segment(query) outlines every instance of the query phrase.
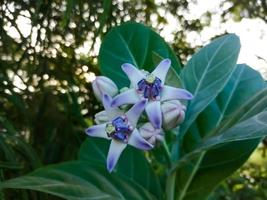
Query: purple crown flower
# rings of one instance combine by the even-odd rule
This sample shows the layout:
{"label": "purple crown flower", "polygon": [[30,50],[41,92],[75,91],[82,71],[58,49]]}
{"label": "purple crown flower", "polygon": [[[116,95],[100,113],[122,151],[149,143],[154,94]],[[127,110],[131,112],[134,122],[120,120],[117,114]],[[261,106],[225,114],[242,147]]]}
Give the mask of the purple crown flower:
{"label": "purple crown flower", "polygon": [[148,101],[145,110],[150,121],[153,126],[159,130],[162,126],[162,121],[161,102],[169,100],[180,100],[182,99],[189,100],[193,98],[193,95],[185,89],[177,88],[165,85],[165,79],[168,71],[170,67],[171,63],[170,59],[163,59],[159,64],[152,73],[145,74],[141,71],[131,64],[127,63],[122,65],[122,69],[126,74],[131,82],[132,88],[114,97],[112,102],[112,106],[120,106],[126,104],[134,104],[139,101],[145,99]]}
{"label": "purple crown flower", "polygon": [[93,137],[99,137],[111,140],[111,142],[107,158],[107,169],[111,172],[114,168],[122,152],[128,144],[133,146],[139,149],[145,150],[149,150],[154,147],[143,138],[140,136],[139,132],[136,128],[136,124],[146,105],[147,100],[143,100],[138,102],[130,109],[125,113],[116,107],[111,107],[111,103],[112,99],[108,94],[104,94],[102,100],[108,120],[106,123],[99,124],[86,129],[86,134]]}

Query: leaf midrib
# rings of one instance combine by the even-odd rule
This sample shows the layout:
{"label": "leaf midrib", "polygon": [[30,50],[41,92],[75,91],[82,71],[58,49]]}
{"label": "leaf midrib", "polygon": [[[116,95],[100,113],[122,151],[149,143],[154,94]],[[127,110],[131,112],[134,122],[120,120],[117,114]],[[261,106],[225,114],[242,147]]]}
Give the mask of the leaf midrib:
{"label": "leaf midrib", "polygon": [[127,51],[132,60],[134,65],[137,67],[138,67],[137,62],[130,49],[129,48],[128,44],[127,43],[124,38],[119,31],[117,31],[118,35],[119,36]]}
{"label": "leaf midrib", "polygon": [[240,82],[240,78],[244,71],[244,67],[243,69],[242,67],[239,73],[237,79],[236,77],[237,82],[236,80],[234,86],[231,90],[231,92],[224,107],[218,120],[215,126],[216,127],[220,124],[228,107],[228,106],[230,103],[234,95],[233,94],[235,93],[236,89]]}
{"label": "leaf midrib", "polygon": [[[197,94],[199,90],[201,85],[203,84],[202,82],[204,81],[204,77],[205,77],[212,62],[217,55],[219,50],[221,50],[222,47],[225,43],[230,37],[231,36],[227,37],[221,42],[221,43],[212,56],[208,62],[206,68],[205,68],[203,73],[202,74],[202,75],[199,80],[199,85],[198,83],[196,90],[195,88],[194,94]],[[195,69],[196,68],[193,68],[193,72]],[[207,50],[204,52],[207,53]]]}

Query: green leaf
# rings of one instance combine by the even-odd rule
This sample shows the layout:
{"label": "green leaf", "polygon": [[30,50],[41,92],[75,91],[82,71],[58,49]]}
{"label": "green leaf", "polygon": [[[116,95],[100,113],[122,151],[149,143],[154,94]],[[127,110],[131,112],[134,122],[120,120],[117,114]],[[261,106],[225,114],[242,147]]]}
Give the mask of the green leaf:
{"label": "green leaf", "polygon": [[[267,105],[267,99],[263,100],[264,96],[261,91],[264,87],[264,81],[258,72],[245,65],[238,65],[231,78],[220,94],[216,98],[199,116],[191,128],[190,128],[185,137],[185,143],[187,151],[190,151],[200,144],[193,139],[196,137],[202,138],[208,135],[217,135],[230,128],[237,123],[247,119],[261,112]],[[179,173],[183,173],[184,177],[179,177],[177,181],[183,184],[182,180],[186,181],[188,193],[185,199],[189,199],[190,193],[197,195],[193,191],[197,191],[199,198],[201,195],[207,196],[219,182],[228,176],[242,165],[256,147],[259,141],[258,136],[256,139],[228,142],[225,144],[204,152],[198,152],[198,158],[193,150],[194,159],[199,165],[192,168],[192,163],[185,166]],[[195,188],[201,188],[201,185],[205,185],[205,188],[197,189]],[[214,130],[219,124],[222,128],[218,128]],[[186,158],[192,154],[190,153],[185,156]],[[248,99],[253,96],[255,97],[248,101]],[[197,151],[203,151],[203,149],[197,149]],[[188,171],[188,176],[186,174],[184,170]],[[208,179],[210,184],[206,184]],[[183,161],[179,161],[178,163],[183,163]],[[228,126],[223,125],[228,123]],[[191,179],[187,180],[189,176]],[[263,93],[267,94],[267,91]]]}
{"label": "green leaf", "polygon": [[[227,131],[236,124],[237,126],[239,121],[240,122],[241,122],[250,118],[256,115],[267,108],[267,88],[266,88],[258,93],[248,101],[234,113],[230,117],[220,124],[220,126],[213,131],[213,137],[223,134],[224,131]],[[202,149],[198,149],[196,146],[195,150],[187,154],[181,159],[174,164],[173,170],[178,169],[176,168],[181,168],[182,165],[188,161],[190,161],[190,158],[193,154],[193,156],[202,151]],[[242,137],[242,133],[240,136]],[[205,141],[208,140],[207,138]],[[219,157],[220,159],[220,156],[216,156]],[[201,146],[201,144],[198,145]]]}
{"label": "green leaf", "polygon": [[[120,175],[125,176],[131,180],[141,185],[148,190],[157,197],[161,197],[162,195],[161,189],[158,178],[155,175],[152,169],[144,155],[141,151],[131,147],[127,145],[127,148],[123,152],[118,162],[115,171],[114,169],[115,174],[119,174]],[[106,167],[106,155],[107,155],[110,142],[106,140],[97,138],[88,138],[83,144],[80,149],[79,156],[79,160],[83,160],[92,163],[97,163],[102,166]]]}
{"label": "green leaf", "polygon": [[226,130],[231,127],[235,124],[241,121],[249,118],[261,112],[265,109],[267,108],[267,89],[265,86],[265,89],[264,89],[259,92],[253,97],[252,97],[246,102],[230,117],[222,122],[219,127],[217,127],[214,131],[213,130],[214,134],[218,134]]}
{"label": "green leaf", "polygon": [[255,116],[248,119],[240,123],[220,134],[213,137],[209,138],[201,144],[199,148],[208,148],[211,146],[229,142],[245,140],[261,138],[265,136],[267,133],[267,122],[266,124],[267,116],[267,111],[263,111]]}
{"label": "green leaf", "polygon": [[264,81],[259,73],[248,66],[244,64],[237,66],[229,81],[213,102],[210,103],[203,112],[201,112],[185,136],[184,142],[184,146],[187,151],[191,149],[198,143],[194,144],[194,138],[202,138],[214,133],[211,132],[223,121],[233,117],[230,115],[235,112],[240,106],[245,104],[248,100],[264,88]]}
{"label": "green leaf", "polygon": [[197,155],[202,152],[216,147],[220,147],[223,144],[229,143],[237,141],[256,139],[262,138],[263,137],[267,135],[267,125],[264,120],[266,120],[267,116],[267,111],[264,111],[242,122],[237,124],[231,128],[228,129],[224,132],[218,135],[215,135],[209,138],[208,138],[198,145],[198,147],[193,151],[187,154],[181,159],[174,164],[171,171],[173,172],[178,169],[181,168],[191,160]]}
{"label": "green leaf", "polygon": [[89,161],[93,163],[96,163],[100,165],[106,166],[106,157],[109,147],[109,145],[110,141],[100,138],[96,138],[90,137],[85,140],[81,146],[78,155],[78,159],[80,160]]}
{"label": "green leaf", "polygon": [[20,177],[2,182],[0,184],[1,189],[5,188],[26,189],[34,190],[48,193],[65,199],[74,200],[109,199],[155,199],[152,195],[139,185],[124,177],[108,173],[106,169],[90,162],[80,161],[73,161],[41,168],[25,176]]}
{"label": "green leaf", "polygon": [[[266,122],[267,118],[267,111],[264,111],[240,123],[218,135],[211,137],[199,144],[198,148],[185,156],[174,165],[173,170],[176,170],[177,185],[176,187],[178,195],[177,199],[189,199],[187,200],[195,199],[196,195],[200,200],[206,198],[218,183],[220,181],[233,172],[233,169],[237,169],[247,158],[247,154],[252,152],[256,146],[251,144],[242,152],[239,151],[240,145],[244,145],[240,142],[249,141],[253,141],[257,145],[259,139],[267,135],[267,126]],[[221,151],[221,146],[228,143],[229,151],[225,152]],[[225,160],[225,157],[229,156],[229,152],[233,155],[232,159]],[[204,159],[205,153],[209,150],[209,155]],[[218,159],[218,152],[221,153]],[[214,159],[218,161],[214,163]],[[180,169],[184,169],[181,172]],[[187,180],[184,183],[183,180]]]}
{"label": "green leaf", "polygon": [[236,61],[239,53],[240,47],[240,42],[238,37],[233,34],[229,34],[216,39],[208,45],[203,48],[193,56],[183,70],[181,74],[182,79],[184,82],[186,90],[187,89],[194,94],[194,98],[190,101],[187,110],[185,122],[181,125],[181,134],[184,135],[193,122],[197,117],[216,97],[225,86],[234,70],[236,65]]}
{"label": "green leaf", "polygon": [[125,87],[129,85],[129,82],[127,77],[121,69],[121,65],[124,63],[131,63],[140,69],[144,69],[151,72],[158,63],[158,59],[155,59],[155,54],[156,54],[163,58],[170,58],[172,62],[172,66],[175,71],[179,73],[181,66],[179,61],[172,50],[166,42],[155,32],[149,28],[141,24],[136,23],[132,22],[128,22],[120,26],[113,28],[106,36],[101,45],[99,55],[99,59],[100,69],[102,74],[110,78],[117,84],[119,88]]}

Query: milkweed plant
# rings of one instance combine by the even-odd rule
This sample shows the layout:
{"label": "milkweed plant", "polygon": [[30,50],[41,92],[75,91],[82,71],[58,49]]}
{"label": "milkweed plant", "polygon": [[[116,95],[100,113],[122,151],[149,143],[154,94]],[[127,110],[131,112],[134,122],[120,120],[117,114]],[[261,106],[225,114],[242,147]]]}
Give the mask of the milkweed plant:
{"label": "milkweed plant", "polygon": [[[116,164],[121,153],[128,144],[143,150],[149,150],[153,148],[158,141],[164,140],[164,131],[162,125],[162,118],[164,118],[165,127],[173,128],[177,126],[183,121],[185,113],[185,106],[180,103],[180,99],[189,100],[194,96],[186,90],[165,85],[164,84],[166,76],[171,64],[170,59],[165,59],[159,63],[152,73],[139,70],[134,66],[128,63],[122,65],[122,70],[124,71],[131,82],[131,88],[125,90],[116,96],[118,89],[115,83],[110,79],[106,77],[97,77],[93,84],[93,90],[97,98],[101,100],[105,109],[105,110],[98,114],[96,114],[96,122],[104,121],[87,129],[86,132],[89,136],[95,137],[99,137],[111,140],[111,142],[107,158],[107,169],[111,172]],[[148,120],[142,126],[137,123],[141,115],[145,109]],[[161,106],[162,102],[172,103],[174,106]],[[127,111],[123,111],[131,104],[135,104]],[[123,105],[126,105],[123,110],[118,107]],[[105,119],[101,119],[101,115],[107,118]],[[114,99],[110,96],[115,94]],[[140,127],[140,131],[135,127]]]}
{"label": "milkweed plant", "polygon": [[92,83],[94,95],[103,106],[103,110],[95,114],[94,123],[85,128],[85,132],[88,136],[81,146],[77,160],[61,163],[40,168],[27,175],[2,182],[0,188],[30,189],[48,193],[67,199],[142,199],[195,200],[213,199],[213,192],[217,185],[243,165],[257,146],[263,137],[267,135],[267,92],[266,83],[259,73],[245,64],[236,64],[240,48],[239,38],[234,34],[227,34],[215,39],[195,53],[185,65],[181,64],[179,57],[159,35],[148,27],[138,23],[130,22],[113,28],[107,33],[101,45],[98,60],[101,73]]}

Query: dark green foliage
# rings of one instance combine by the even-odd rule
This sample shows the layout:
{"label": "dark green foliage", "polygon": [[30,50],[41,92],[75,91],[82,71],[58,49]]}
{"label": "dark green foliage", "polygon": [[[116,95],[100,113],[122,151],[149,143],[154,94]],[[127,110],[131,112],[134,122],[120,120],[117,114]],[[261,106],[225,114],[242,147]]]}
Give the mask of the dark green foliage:
{"label": "dark green foliage", "polygon": [[[158,178],[155,175],[150,165],[142,152],[129,146],[123,153],[117,166],[115,170],[115,173],[120,175],[125,176],[133,181],[134,181],[142,186],[152,193],[154,196],[161,197],[163,193],[160,187]],[[106,166],[106,156],[108,152],[108,148],[110,143],[109,141],[102,139],[90,138],[85,141],[81,147],[79,154],[79,160],[83,160],[88,161],[91,163],[96,163],[102,166]]]}
{"label": "dark green foliage", "polygon": [[[194,51],[184,38],[189,31],[199,31],[209,24],[211,14],[207,13],[198,19],[187,19],[179,10],[188,11],[188,0],[170,1],[158,4],[153,1],[115,1],[107,0],[101,1],[91,0],[87,2],[79,0],[53,1],[14,1],[2,0],[0,4],[0,180],[2,188],[30,189],[28,190],[3,190],[0,195],[4,199],[76,199],[87,199],[103,197],[103,199],[162,199],[172,197],[179,199],[205,199],[219,183],[236,170],[244,163],[266,133],[266,111],[262,112],[267,106],[266,84],[258,73],[245,65],[235,65],[239,49],[239,39],[234,35],[227,35],[218,39],[194,55],[183,70],[183,64]],[[172,60],[172,67],[167,77],[167,84],[186,88],[195,94],[195,99],[189,104],[186,121],[180,130],[182,134],[177,137],[178,128],[167,133],[167,148],[172,149],[172,158],[168,158],[168,153],[162,146],[147,154],[129,147],[123,154],[113,175],[108,173],[105,168],[108,141],[94,139],[85,139],[84,128],[93,124],[93,117],[96,112],[102,109],[92,93],[91,85],[86,75],[92,72],[99,76],[100,72],[114,80],[119,87],[128,86],[128,82],[120,67],[122,63],[129,62],[140,68],[151,71],[161,59],[167,57]],[[250,199],[254,195],[260,198],[266,198],[266,192],[258,188],[265,188],[265,168],[247,164],[240,172],[248,171],[256,181],[247,186],[248,178],[237,179],[238,173],[219,187],[211,198],[220,199]],[[266,8],[265,1],[232,1],[232,5],[228,10],[239,20],[244,16],[261,18],[266,21]],[[165,16],[160,13],[160,8],[174,15],[182,29],[175,31],[171,47],[158,35],[167,23]],[[18,19],[23,16],[31,25],[28,35],[20,29]],[[87,53],[80,53],[79,49],[88,41]],[[155,27],[155,32],[150,27],[132,22],[124,23],[131,20]],[[244,184],[237,192],[235,185]],[[100,53],[96,52],[101,41]],[[41,191],[46,193],[33,192],[29,190]],[[16,31],[18,36],[10,36]],[[109,32],[111,28],[121,24]],[[165,179],[172,176],[173,180]],[[151,16],[156,19],[151,22]]]}
{"label": "dark green foliage", "polygon": [[172,62],[172,67],[178,74],[181,69],[181,65],[179,61],[172,50],[164,40],[157,34],[153,31],[146,27],[139,24],[133,23],[127,23],[119,27],[115,28],[111,31],[107,35],[101,46],[99,58],[100,69],[102,74],[110,78],[121,88],[129,85],[129,80],[128,82],[127,77],[121,69],[121,65],[124,63],[130,63],[139,68],[147,71],[151,71],[157,65],[159,61],[158,57],[163,58],[170,58]]}
{"label": "dark green foliage", "polygon": [[91,162],[79,161],[73,161],[42,168],[34,172],[16,179],[12,179],[16,181],[5,182],[7,188],[13,188],[31,189],[52,194],[67,199],[74,200],[87,199],[85,200],[94,199],[132,199],[136,198],[141,199],[151,200],[155,198],[139,185],[133,182],[128,178],[123,177],[116,174],[109,174],[105,167],[101,167]]}

